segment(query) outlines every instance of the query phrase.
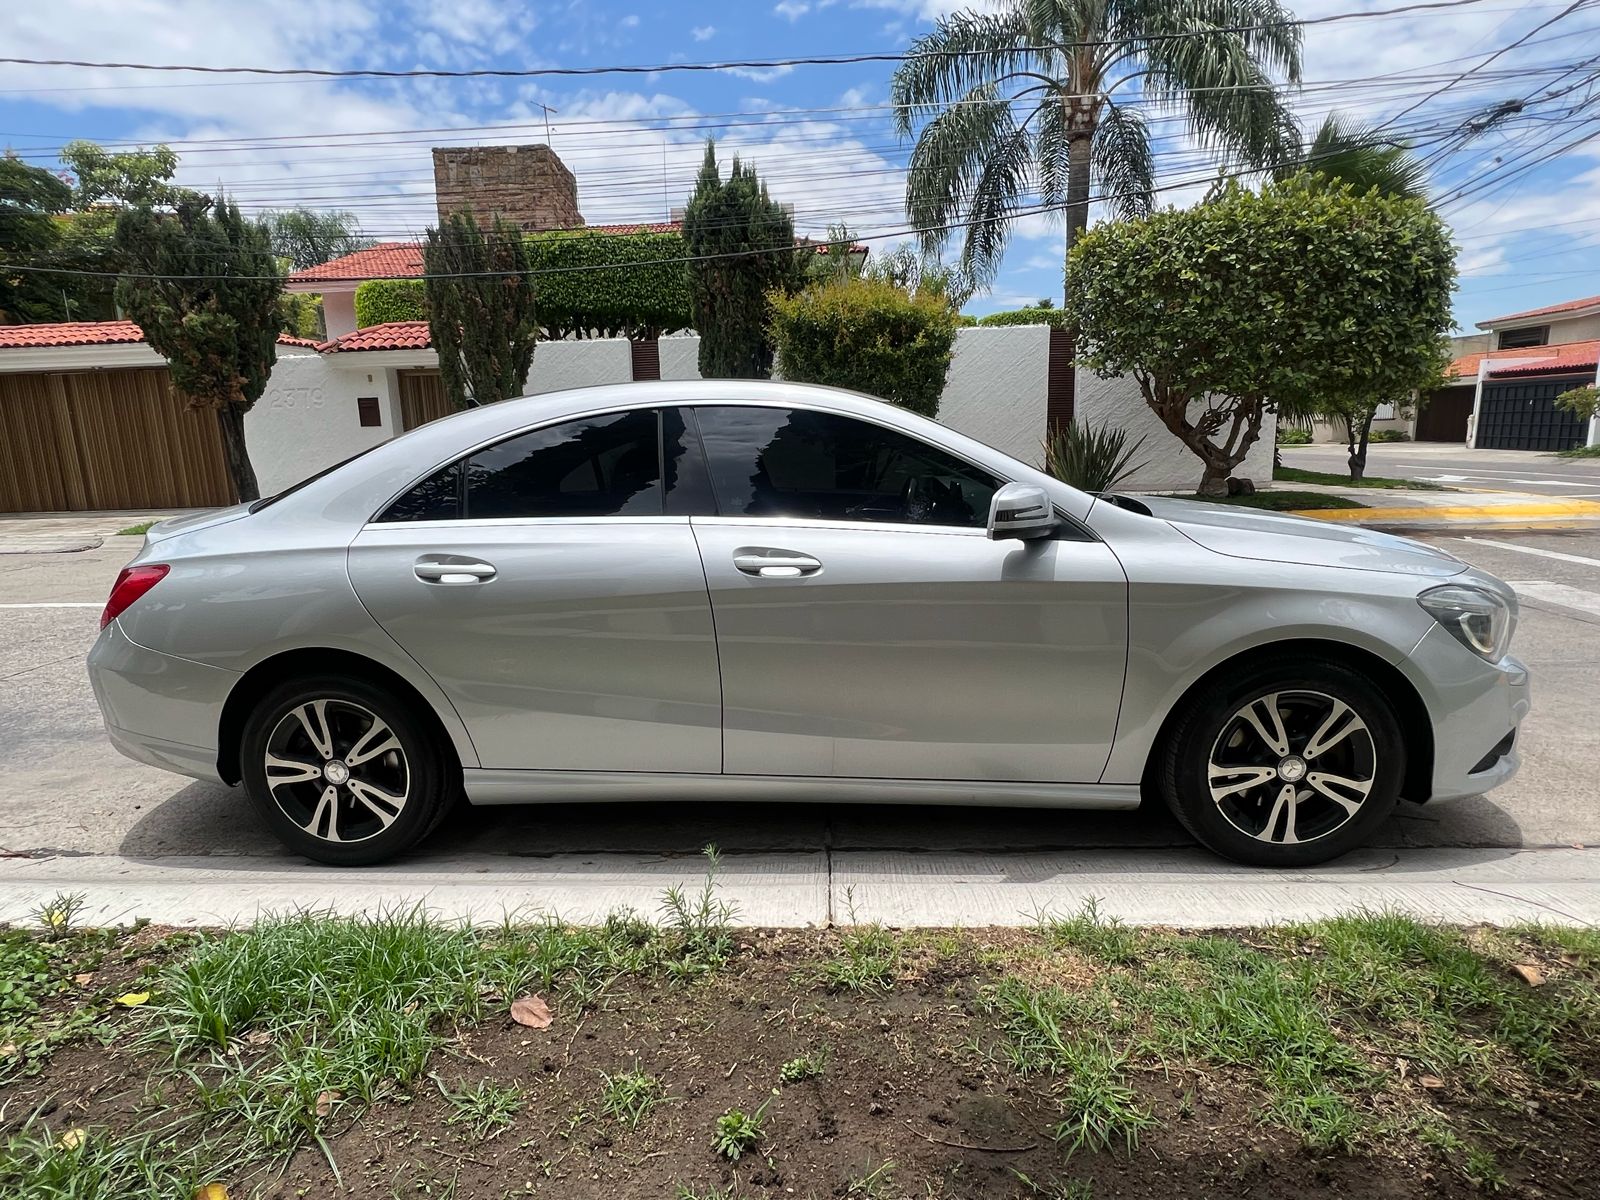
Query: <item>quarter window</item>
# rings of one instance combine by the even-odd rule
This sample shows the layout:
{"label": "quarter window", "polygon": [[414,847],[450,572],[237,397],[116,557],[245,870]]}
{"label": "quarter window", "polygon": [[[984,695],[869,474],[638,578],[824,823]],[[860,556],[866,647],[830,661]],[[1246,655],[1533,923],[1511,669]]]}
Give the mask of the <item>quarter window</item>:
{"label": "quarter window", "polygon": [[806,410],[730,406],[695,408],[719,510],[722,515],[781,516],[852,521],[984,527],[998,480],[988,473],[910,436],[853,418]]}

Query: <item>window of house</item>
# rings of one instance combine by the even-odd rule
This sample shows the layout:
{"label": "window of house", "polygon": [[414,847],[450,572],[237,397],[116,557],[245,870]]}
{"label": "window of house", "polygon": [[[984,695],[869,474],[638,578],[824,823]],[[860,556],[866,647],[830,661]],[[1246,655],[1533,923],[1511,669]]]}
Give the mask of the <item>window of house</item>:
{"label": "window of house", "polygon": [[994,476],[947,453],[901,433],[857,419],[812,411],[757,407],[721,406],[694,409],[721,515],[782,516],[835,520],[985,527],[990,500],[1000,483]]}
{"label": "window of house", "polygon": [[1548,342],[1549,326],[1536,326],[1509,330],[1503,330],[1498,333],[1498,349],[1507,349],[1545,346]]}

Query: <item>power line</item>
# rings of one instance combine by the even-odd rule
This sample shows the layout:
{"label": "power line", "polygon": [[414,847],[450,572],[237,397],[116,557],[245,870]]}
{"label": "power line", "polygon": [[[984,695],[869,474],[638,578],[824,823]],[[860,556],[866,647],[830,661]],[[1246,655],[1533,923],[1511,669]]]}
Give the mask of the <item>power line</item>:
{"label": "power line", "polygon": [[[402,70],[375,69],[287,68],[142,63],[0,57],[0,64],[235,75],[304,76],[323,78],[514,78],[583,77],[616,74],[653,74],[739,70],[764,70],[820,65],[845,65],[981,55],[989,51],[924,51],[820,55],[803,57],[646,65],[584,67],[443,69],[421,68]],[[1383,18],[1423,11],[1454,9],[1485,2],[1481,0],[1429,0],[1388,9],[1347,11],[1318,17],[1146,35],[1141,41],[1149,43],[1326,24],[1349,20]],[[1119,39],[1086,39],[1039,46],[1015,47],[1016,51],[1052,54],[1075,49],[1105,49],[1125,44]]]}

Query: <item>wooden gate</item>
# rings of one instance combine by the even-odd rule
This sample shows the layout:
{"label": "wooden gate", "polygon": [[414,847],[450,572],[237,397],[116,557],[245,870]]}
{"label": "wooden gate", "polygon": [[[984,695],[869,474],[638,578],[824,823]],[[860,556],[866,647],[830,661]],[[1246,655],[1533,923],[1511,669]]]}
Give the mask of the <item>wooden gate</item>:
{"label": "wooden gate", "polygon": [[0,374],[0,512],[213,507],[234,503],[216,417],[212,412],[192,410],[171,392],[165,367],[64,373]]}
{"label": "wooden gate", "polygon": [[1418,411],[1414,436],[1416,441],[1465,443],[1468,425],[1476,390],[1475,383],[1441,388],[1432,393]]}
{"label": "wooden gate", "polygon": [[439,372],[432,369],[410,369],[398,371],[402,431],[409,430],[458,411],[450,402],[443,386]]}

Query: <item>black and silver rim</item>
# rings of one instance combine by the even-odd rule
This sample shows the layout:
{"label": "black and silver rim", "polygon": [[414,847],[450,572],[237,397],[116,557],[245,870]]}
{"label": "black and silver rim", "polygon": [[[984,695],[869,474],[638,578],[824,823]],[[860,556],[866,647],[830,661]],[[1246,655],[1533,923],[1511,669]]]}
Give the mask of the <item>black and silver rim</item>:
{"label": "black and silver rim", "polygon": [[363,841],[387,830],[404,810],[412,777],[404,748],[393,730],[371,710],[346,700],[328,698],[309,701],[292,709],[278,721],[267,741],[264,766],[267,788],[283,815],[311,835],[327,842],[350,843]]}
{"label": "black and silver rim", "polygon": [[1229,824],[1249,837],[1274,844],[1308,843],[1331,835],[1355,817],[1369,797],[1376,778],[1377,756],[1372,734],[1363,718],[1345,702],[1324,693],[1310,690],[1284,690],[1256,698],[1243,706],[1225,723],[1212,748],[1208,765],[1208,783],[1212,800]]}

